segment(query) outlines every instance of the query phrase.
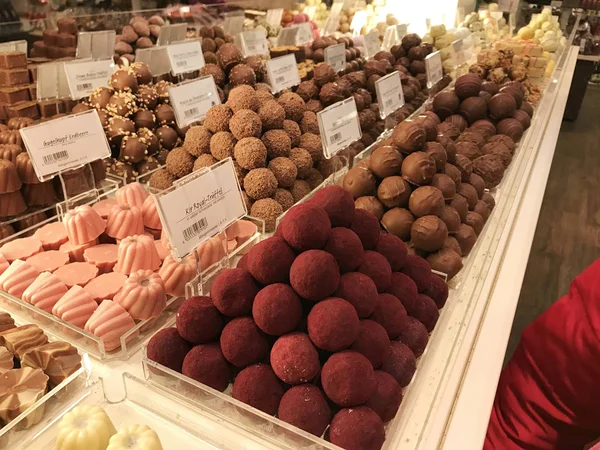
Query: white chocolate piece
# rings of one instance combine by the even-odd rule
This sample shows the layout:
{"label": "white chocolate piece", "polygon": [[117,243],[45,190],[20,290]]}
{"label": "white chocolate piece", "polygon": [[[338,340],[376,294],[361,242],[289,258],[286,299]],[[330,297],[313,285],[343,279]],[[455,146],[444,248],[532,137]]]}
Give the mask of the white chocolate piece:
{"label": "white chocolate piece", "polygon": [[108,416],[104,410],[97,406],[85,405],[81,405],[74,408],[64,416],[58,425],[58,433],[56,445],[56,450],[105,450],[109,444],[110,437],[116,433],[116,429]]}
{"label": "white chocolate piece", "polygon": [[113,435],[106,450],[162,450],[163,448],[157,433],[146,425],[130,425],[132,426],[120,429],[118,433]]}

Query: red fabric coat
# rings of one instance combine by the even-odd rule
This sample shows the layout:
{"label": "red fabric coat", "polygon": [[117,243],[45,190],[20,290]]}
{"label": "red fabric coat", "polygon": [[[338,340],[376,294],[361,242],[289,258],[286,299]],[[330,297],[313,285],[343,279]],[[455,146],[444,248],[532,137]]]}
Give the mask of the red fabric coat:
{"label": "red fabric coat", "polygon": [[501,375],[484,446],[485,450],[549,449],[566,450],[581,449],[600,437],[600,258],[572,282],[569,294],[563,297],[524,330],[518,348]]}

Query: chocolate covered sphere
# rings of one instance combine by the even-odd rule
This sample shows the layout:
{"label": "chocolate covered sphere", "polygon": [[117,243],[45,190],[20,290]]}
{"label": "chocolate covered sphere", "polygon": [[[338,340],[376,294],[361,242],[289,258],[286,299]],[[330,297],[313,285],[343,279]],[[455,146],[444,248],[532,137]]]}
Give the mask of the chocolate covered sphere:
{"label": "chocolate covered sphere", "polygon": [[461,180],[466,183],[470,177],[470,176],[473,171],[473,163],[469,158],[464,155],[456,154],[455,166],[461,171]]}
{"label": "chocolate covered sphere", "polygon": [[421,152],[416,152],[407,156],[403,161],[401,170],[403,178],[409,182],[418,186],[430,184],[437,170],[435,161],[427,153]]}
{"label": "chocolate covered sphere", "polygon": [[487,105],[484,99],[477,97],[469,97],[462,101],[459,107],[458,111],[467,121],[470,124],[478,120],[484,119],[487,114]]}
{"label": "chocolate covered sphere", "polygon": [[372,195],[375,193],[376,185],[376,179],[373,173],[369,168],[362,166],[355,166],[354,168],[350,169],[343,179],[343,187],[352,194],[355,199],[367,195]]}
{"label": "chocolate covered sphere", "polygon": [[491,94],[492,96],[498,93],[499,89],[499,88],[498,84],[492,81],[485,81],[482,83],[481,90],[482,90]]}
{"label": "chocolate covered sphere", "polygon": [[524,128],[519,120],[512,118],[506,118],[499,122],[497,126],[497,130],[498,134],[506,135],[511,138],[514,142],[518,142],[521,138],[524,132]]}
{"label": "chocolate covered sphere", "polygon": [[441,173],[437,173],[434,177],[432,182],[432,186],[437,187],[442,193],[445,201],[451,201],[454,196],[456,192],[456,184],[451,177],[445,174]]}
{"label": "chocolate covered sphere", "polygon": [[434,97],[432,108],[433,112],[442,120],[453,114],[457,112],[460,104],[460,100],[457,95],[453,92],[441,92]]}
{"label": "chocolate covered sphere", "polygon": [[388,208],[401,207],[406,207],[411,193],[410,185],[400,176],[392,176],[384,179],[379,186],[377,190],[377,197],[382,204]]}
{"label": "chocolate covered sphere", "polygon": [[458,114],[453,114],[445,119],[445,121],[454,125],[458,128],[460,132],[462,132],[467,128],[468,124],[465,118],[462,116]]}
{"label": "chocolate covered sphere", "polygon": [[404,208],[393,208],[386,212],[381,219],[382,226],[390,233],[407,242],[410,238],[410,232],[415,219],[411,212]]}
{"label": "chocolate covered sphere", "polygon": [[444,206],[444,198],[442,192],[438,189],[432,186],[424,186],[416,189],[411,193],[409,200],[409,208],[412,214],[417,217],[421,217],[427,215],[440,215]]}
{"label": "chocolate covered sphere", "polygon": [[426,135],[423,129],[416,123],[410,120],[405,120],[395,127],[392,136],[392,140],[394,144],[398,149],[400,151],[404,153],[413,153],[421,150],[426,140]]}
{"label": "chocolate covered sphere", "polygon": [[505,168],[502,160],[500,156],[495,154],[487,154],[478,158],[473,161],[473,172],[480,176],[485,182],[486,188],[490,189],[498,185],[502,179]]}
{"label": "chocolate covered sphere", "polygon": [[520,109],[524,111],[532,118],[534,113],[534,110],[532,105],[526,101],[523,101],[520,107]]}
{"label": "chocolate covered sphere", "polygon": [[518,120],[521,124],[524,130],[528,129],[531,124],[531,118],[527,112],[521,109],[514,111],[513,118],[514,118]]}
{"label": "chocolate covered sphere", "polygon": [[[445,205],[441,214],[439,217],[445,224],[448,230],[448,234],[453,234],[458,231],[461,223],[461,219],[460,215],[457,210],[453,206]],[[465,218],[468,213],[468,210],[465,214]]]}
{"label": "chocolate covered sphere", "polygon": [[494,95],[488,103],[488,109],[491,120],[499,121],[503,119],[508,118],[513,116],[516,109],[516,103],[514,99],[510,94],[506,93],[499,93]]}
{"label": "chocolate covered sphere", "polygon": [[119,69],[112,74],[110,80],[110,84],[112,88],[116,91],[128,91],[133,93],[137,92],[138,88],[138,82],[136,77],[133,71],[126,69]]}
{"label": "chocolate covered sphere", "polygon": [[455,92],[458,97],[462,99],[465,99],[469,97],[474,97],[478,95],[482,85],[482,81],[478,75],[472,73],[468,73],[457,78],[455,85]]}
{"label": "chocolate covered sphere", "polygon": [[390,146],[382,146],[373,151],[373,152],[369,158],[369,166],[375,175],[381,178],[399,174],[401,167],[403,158],[399,151]]}
{"label": "chocolate covered sphere", "polygon": [[445,223],[439,218],[433,215],[428,215],[418,218],[413,224],[411,230],[411,241],[416,248],[428,252],[434,252],[438,250],[443,246],[444,242],[448,235],[448,230]]}
{"label": "chocolate covered sphere", "polygon": [[444,147],[440,143],[436,142],[427,142],[423,148],[424,152],[428,155],[434,160],[436,167],[436,172],[441,172],[446,164],[448,159],[446,151]]}
{"label": "chocolate covered sphere", "polygon": [[448,248],[442,248],[440,251],[428,256],[427,260],[433,270],[447,274],[449,280],[451,280],[463,267],[462,261],[460,255],[454,251]]}

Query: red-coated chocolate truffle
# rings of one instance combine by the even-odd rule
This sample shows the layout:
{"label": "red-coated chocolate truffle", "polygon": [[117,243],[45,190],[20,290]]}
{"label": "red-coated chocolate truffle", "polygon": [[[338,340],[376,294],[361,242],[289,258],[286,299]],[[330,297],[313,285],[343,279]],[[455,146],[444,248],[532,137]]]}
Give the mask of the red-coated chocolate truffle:
{"label": "red-coated chocolate truffle", "polygon": [[417,297],[417,301],[414,309],[411,314],[411,316],[419,320],[424,325],[428,332],[432,332],[439,317],[439,312],[435,303],[431,298],[423,294],[419,294]]}
{"label": "red-coated chocolate truffle", "polygon": [[460,104],[460,100],[457,95],[453,92],[448,91],[446,92],[442,92],[436,95],[433,101],[432,110],[441,120],[445,120],[449,116],[457,112]]}
{"label": "red-coated chocolate truffle", "polygon": [[[418,292],[416,283],[406,274],[399,272],[394,272],[391,279],[391,283],[386,293],[390,294],[399,299],[409,315],[414,309]],[[407,262],[409,260],[407,256]]]}
{"label": "red-coated chocolate truffle", "polygon": [[234,268],[236,269],[227,269],[218,274],[213,283],[211,289],[211,297],[216,308],[223,314],[230,317],[237,317],[249,314],[252,308],[252,303],[259,289],[249,272],[242,269]]}
{"label": "red-coated chocolate truffle", "polygon": [[371,278],[364,274],[356,272],[350,272],[341,276],[338,288],[335,293],[335,296],[345,299],[353,305],[357,312],[360,318],[365,318],[370,316],[376,307],[378,299],[377,287]]}
{"label": "red-coated chocolate truffle", "polygon": [[319,249],[324,247],[328,240],[331,230],[331,223],[326,211],[320,206],[310,203],[304,203],[291,208],[284,217],[279,227],[281,230],[282,236],[291,247],[300,252],[312,249]]}
{"label": "red-coated chocolate truffle", "polygon": [[261,331],[252,318],[248,317],[241,317],[232,320],[224,327],[220,339],[220,343],[221,349],[225,358],[236,367],[243,367],[260,362],[266,357],[269,351],[269,343],[266,336]]}
{"label": "red-coated chocolate truffle", "polygon": [[351,347],[351,349],[362,354],[370,361],[374,368],[378,368],[388,359],[391,350],[389,337],[384,327],[374,320],[361,320],[358,334]]}
{"label": "red-coated chocolate truffle", "polygon": [[309,250],[300,254],[295,260],[290,269],[290,283],[298,295],[307,300],[318,301],[322,300],[332,295],[338,287],[340,279],[340,274],[338,265],[334,257],[330,254],[321,250]]}
{"label": "red-coated chocolate truffle", "polygon": [[297,332],[284,335],[277,339],[271,350],[270,361],[273,370],[279,379],[290,385],[296,385],[306,383],[311,381],[318,375],[320,368],[319,358],[317,351],[306,334]]}
{"label": "red-coated chocolate truffle", "polygon": [[195,296],[186,299],[182,304],[178,310],[176,318],[176,324],[177,330],[182,337],[194,345],[212,342],[219,336],[223,327],[223,320],[219,312],[209,297]]}
{"label": "red-coated chocolate truffle", "polygon": [[407,261],[402,271],[404,273],[410,277],[415,283],[419,292],[424,291],[427,287],[427,280],[432,270],[426,260],[417,255],[413,255],[409,254],[407,257]]}
{"label": "red-coated chocolate truffle", "polygon": [[359,267],[363,260],[364,250],[360,238],[350,229],[342,227],[337,227],[332,229],[329,239],[323,250],[333,255],[337,262],[341,273],[354,271]]}
{"label": "red-coated chocolate truffle", "polygon": [[394,377],[401,387],[406,387],[412,379],[416,370],[416,361],[415,356],[412,352],[409,347],[402,343],[397,341],[391,341],[391,351],[390,356],[381,369]]}
{"label": "red-coated chocolate truffle", "polygon": [[429,338],[427,330],[423,324],[412,316],[408,316],[405,322],[405,326],[396,340],[406,345],[411,350],[415,357],[420,357],[423,353],[427,345]]}
{"label": "red-coated chocolate truffle", "polygon": [[182,370],[182,374],[221,392],[225,390],[228,386],[231,378],[230,368],[220,349],[219,344],[214,343],[210,344],[201,344],[194,347],[190,350],[183,361]]}
{"label": "red-coated chocolate truffle", "polygon": [[289,272],[292,264],[295,258],[295,253],[283,238],[274,236],[260,242],[253,247],[248,254],[248,259],[247,268],[251,275],[260,283],[264,285],[287,282],[289,279]]}
{"label": "red-coated chocolate truffle", "polygon": [[431,298],[435,303],[440,310],[445,304],[448,297],[448,286],[444,280],[439,276],[433,273],[429,277],[428,283],[428,287],[423,291],[423,294]]}
{"label": "red-coated chocolate truffle", "polygon": [[340,447],[347,449],[378,450],[382,448],[385,438],[385,432],[382,421],[378,414],[370,408],[362,406],[357,408],[345,409],[340,410],[333,418],[329,430],[329,437],[331,442]]}
{"label": "red-coated chocolate truffle", "polygon": [[284,393],[282,385],[270,366],[266,364],[257,364],[245,368],[237,375],[233,384],[232,393],[233,398],[243,402],[268,414],[272,415],[276,414],[281,399]]}
{"label": "red-coated chocolate truffle", "polygon": [[363,260],[357,271],[370,277],[374,282],[379,293],[384,292],[390,287],[392,270],[390,264],[384,256],[377,252],[368,250],[364,252]]}
{"label": "red-coated chocolate truffle", "polygon": [[395,379],[387,372],[380,370],[374,371],[377,379],[377,387],[372,396],[366,404],[378,414],[383,422],[388,422],[394,418],[399,408],[402,401],[402,389]]}
{"label": "red-coated chocolate truffle", "polygon": [[378,323],[384,328],[388,335],[389,339],[394,339],[398,337],[405,325],[407,314],[406,310],[400,300],[392,294],[386,293],[379,294],[377,306],[370,317],[370,319]]}
{"label": "red-coated chocolate truffle", "polygon": [[291,387],[281,398],[277,414],[278,418],[316,436],[321,436],[329,424],[331,419],[331,410],[323,393],[318,387],[308,384]]}
{"label": "red-coated chocolate truffle", "polygon": [[186,356],[192,347],[187,341],[182,338],[175,328],[169,328],[158,331],[148,342],[147,351],[147,357],[151,360],[178,372],[181,372],[183,363]]}
{"label": "red-coated chocolate truffle", "polygon": [[333,297],[318,303],[311,309],[307,319],[308,334],[313,343],[320,349],[331,352],[336,352],[347,348],[353,344],[359,333],[359,318],[355,309],[352,304],[341,298]]}
{"label": "red-coated chocolate truffle", "polygon": [[270,335],[279,336],[290,332],[297,328],[302,318],[302,304],[300,299],[291,287],[286,284],[278,283],[267,286],[258,292],[254,300],[252,308],[252,315],[258,327],[264,332]]}
{"label": "red-coated chocolate truffle", "polygon": [[360,405],[366,403],[376,389],[376,380],[372,364],[367,358],[360,353],[355,351],[343,351],[332,355],[323,366],[321,373],[321,380],[323,388],[328,398],[340,406],[345,407]]}
{"label": "red-coated chocolate truffle", "polygon": [[380,230],[379,220],[374,215],[368,211],[363,209],[355,209],[354,219],[352,223],[351,230],[355,232],[360,239],[365,250],[369,250],[375,248],[378,242],[381,233]]}
{"label": "red-coated chocolate truffle", "polygon": [[375,251],[383,255],[388,261],[393,272],[400,271],[406,262],[406,258],[408,253],[407,248],[403,241],[395,235],[388,233],[382,233],[376,246]]}
{"label": "red-coated chocolate truffle", "polygon": [[354,217],[354,201],[352,195],[340,186],[334,185],[325,187],[317,192],[311,199],[310,203],[315,204],[323,208],[328,215],[331,222],[331,227],[348,227],[352,224]]}

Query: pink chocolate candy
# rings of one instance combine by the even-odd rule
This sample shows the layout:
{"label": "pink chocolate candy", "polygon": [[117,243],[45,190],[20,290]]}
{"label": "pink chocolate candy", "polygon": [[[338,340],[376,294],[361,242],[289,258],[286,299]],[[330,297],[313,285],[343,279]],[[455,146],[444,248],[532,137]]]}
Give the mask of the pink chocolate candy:
{"label": "pink chocolate candy", "polygon": [[118,245],[114,244],[101,244],[89,248],[84,251],[84,257],[85,261],[94,264],[98,269],[101,274],[107,273],[112,271],[117,261],[118,249]]}
{"label": "pink chocolate candy", "polygon": [[85,244],[95,240],[103,233],[106,227],[106,223],[94,209],[88,205],[82,205],[66,213],[63,221],[65,225],[69,241],[77,245]]}
{"label": "pink chocolate candy", "polygon": [[66,284],[70,288],[75,285],[84,286],[90,281],[98,275],[98,269],[94,264],[83,262],[78,262],[74,263],[71,263],[61,267],[53,273]]}
{"label": "pink chocolate candy", "polygon": [[81,286],[75,285],[56,303],[52,309],[52,314],[73,325],[83,328],[86,323],[98,306],[96,302],[88,292],[84,290]]}
{"label": "pink chocolate candy", "polygon": [[6,259],[10,263],[18,259],[24,260],[44,250],[43,249],[42,242],[36,237],[27,237],[25,238],[20,238],[9,242],[0,247],[0,252]]}
{"label": "pink chocolate candy", "polygon": [[112,207],[118,203],[115,199],[106,199],[98,202],[93,205],[92,208],[105,220],[107,219],[109,214]]}
{"label": "pink chocolate candy", "polygon": [[5,291],[9,294],[14,296],[20,298],[29,285],[36,279],[39,274],[39,272],[28,263],[21,260],[15,260],[0,276],[0,289]]}
{"label": "pink chocolate candy", "polygon": [[93,334],[102,339],[106,350],[111,351],[121,346],[121,337],[130,330],[135,327],[135,322],[129,313],[122,307],[118,304],[110,300],[105,300],[100,304],[96,310],[85,324],[85,330]]}
{"label": "pink chocolate candy", "polygon": [[68,290],[67,286],[55,275],[49,272],[42,272],[23,293],[22,300],[35,306],[47,312],[51,313],[54,306],[67,292]]}
{"label": "pink chocolate candy", "polygon": [[94,299],[97,302],[101,302],[105,300],[112,300],[121,289],[127,278],[127,276],[118,272],[111,272],[102,274],[90,281],[84,288]]}
{"label": "pink chocolate candy", "polygon": [[141,209],[144,202],[150,195],[148,191],[138,182],[133,182],[135,183],[130,183],[118,189],[115,195],[116,200],[118,204],[125,205],[135,206]]}
{"label": "pink chocolate candy", "polygon": [[33,236],[39,239],[42,243],[44,250],[58,250],[62,244],[68,241],[68,236],[63,222],[52,222],[43,226],[36,231]]}
{"label": "pink chocolate candy", "polygon": [[51,250],[42,252],[30,257],[25,260],[40,272],[53,272],[59,268],[69,263],[69,256],[67,253],[57,250]]}
{"label": "pink chocolate candy", "polygon": [[85,262],[84,254],[85,250],[97,244],[97,241],[93,241],[85,244],[79,245],[74,244],[69,241],[60,246],[59,250],[68,254],[71,262]]}

